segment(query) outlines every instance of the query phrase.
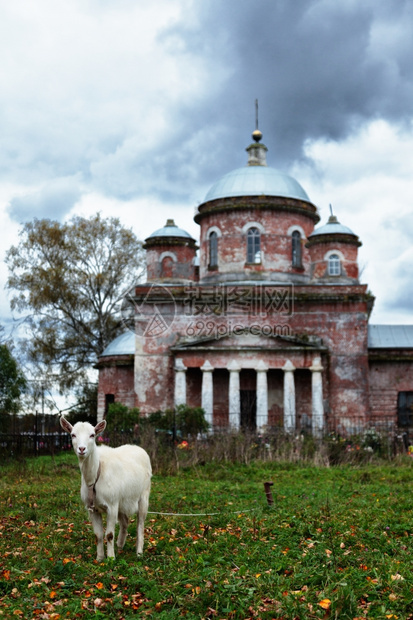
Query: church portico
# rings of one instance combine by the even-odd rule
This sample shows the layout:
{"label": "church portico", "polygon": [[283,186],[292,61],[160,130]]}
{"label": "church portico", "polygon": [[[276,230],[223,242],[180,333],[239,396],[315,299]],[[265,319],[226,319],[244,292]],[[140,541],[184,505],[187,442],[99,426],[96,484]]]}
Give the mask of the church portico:
{"label": "church portico", "polygon": [[[250,360],[230,356],[225,364],[212,355],[204,360],[196,360],[197,366],[189,355],[175,360],[176,393],[174,402],[182,405],[182,381],[185,376],[187,390],[184,403],[191,407],[203,406],[206,418],[213,430],[228,428],[235,431],[242,429],[263,431],[273,427],[291,433],[302,430],[310,431],[314,419],[318,434],[324,426],[322,367],[320,365],[320,357],[314,357],[310,366],[296,368],[290,360],[277,356],[277,360],[272,360],[270,354]],[[299,405],[296,404],[296,394],[299,394]],[[316,393],[312,395],[312,384]],[[295,364],[299,364],[296,354]],[[305,360],[308,365],[307,354]]]}

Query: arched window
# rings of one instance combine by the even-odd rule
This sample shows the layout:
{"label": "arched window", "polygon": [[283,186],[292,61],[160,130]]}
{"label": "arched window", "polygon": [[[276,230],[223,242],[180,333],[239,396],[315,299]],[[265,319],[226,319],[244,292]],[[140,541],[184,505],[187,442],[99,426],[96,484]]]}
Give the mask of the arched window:
{"label": "arched window", "polygon": [[328,259],[328,275],[333,276],[337,276],[341,275],[341,263],[340,258],[338,254],[331,254]]}
{"label": "arched window", "polygon": [[247,263],[253,263],[257,264],[261,263],[260,237],[260,233],[259,229],[255,227],[248,228],[247,237]]}
{"label": "arched window", "polygon": [[301,237],[300,232],[296,230],[292,234],[292,267],[301,267],[302,265]]}
{"label": "arched window", "polygon": [[218,265],[218,236],[216,232],[212,231],[209,236],[209,268],[216,268]]}
{"label": "arched window", "polygon": [[173,276],[173,266],[174,262],[172,258],[169,256],[167,256],[163,258],[161,265],[161,277],[170,278]]}

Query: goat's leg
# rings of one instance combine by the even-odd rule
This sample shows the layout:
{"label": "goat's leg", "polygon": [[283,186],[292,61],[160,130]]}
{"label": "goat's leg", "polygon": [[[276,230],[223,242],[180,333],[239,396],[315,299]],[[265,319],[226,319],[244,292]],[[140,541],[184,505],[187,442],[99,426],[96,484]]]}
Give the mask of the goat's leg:
{"label": "goat's leg", "polygon": [[96,537],[97,553],[97,560],[99,561],[103,560],[105,556],[104,551],[104,543],[103,545],[104,536],[102,516],[98,511],[94,511],[90,513],[90,518],[94,532]]}
{"label": "goat's leg", "polygon": [[118,507],[116,506],[114,507],[108,508],[107,512],[106,527],[107,554],[107,558],[115,558],[114,543],[115,530],[118,512]]}
{"label": "goat's leg", "polygon": [[119,550],[123,549],[127,535],[129,520],[128,516],[126,514],[119,512],[119,513],[118,517],[120,526],[119,530],[119,534],[117,540],[117,546]]}
{"label": "goat's leg", "polygon": [[144,539],[144,523],[147,515],[149,503],[149,490],[143,492],[139,501],[139,506],[137,516],[137,528],[136,549],[137,555],[141,555],[143,551]]}

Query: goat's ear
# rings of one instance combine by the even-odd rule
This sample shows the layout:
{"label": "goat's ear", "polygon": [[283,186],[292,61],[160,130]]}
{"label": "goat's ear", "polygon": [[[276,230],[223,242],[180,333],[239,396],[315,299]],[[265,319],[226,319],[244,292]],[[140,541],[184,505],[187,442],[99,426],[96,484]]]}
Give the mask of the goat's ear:
{"label": "goat's ear", "polygon": [[63,429],[69,433],[71,433],[73,428],[71,424],[62,416],[60,418],[60,424]]}
{"label": "goat's ear", "polygon": [[96,425],[94,430],[97,435],[104,431],[104,430],[106,427],[106,420],[103,420]]}

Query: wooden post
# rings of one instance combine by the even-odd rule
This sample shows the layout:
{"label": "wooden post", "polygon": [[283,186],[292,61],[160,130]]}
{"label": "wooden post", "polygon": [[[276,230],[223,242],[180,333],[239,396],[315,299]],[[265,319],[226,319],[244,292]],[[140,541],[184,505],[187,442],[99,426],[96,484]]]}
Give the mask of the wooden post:
{"label": "wooden post", "polygon": [[267,502],[269,506],[272,506],[274,502],[273,497],[271,491],[271,486],[273,486],[273,482],[269,481],[264,483],[264,488],[267,499]]}

